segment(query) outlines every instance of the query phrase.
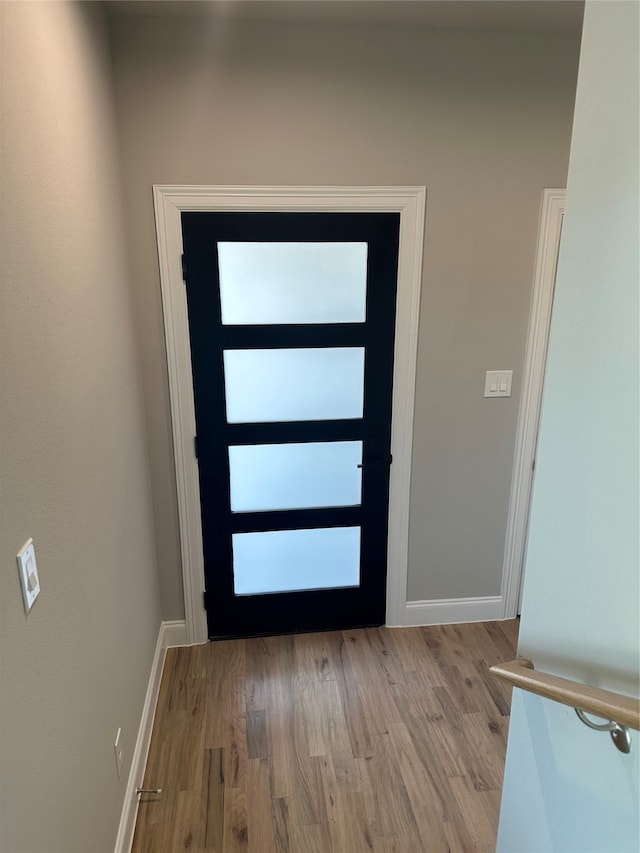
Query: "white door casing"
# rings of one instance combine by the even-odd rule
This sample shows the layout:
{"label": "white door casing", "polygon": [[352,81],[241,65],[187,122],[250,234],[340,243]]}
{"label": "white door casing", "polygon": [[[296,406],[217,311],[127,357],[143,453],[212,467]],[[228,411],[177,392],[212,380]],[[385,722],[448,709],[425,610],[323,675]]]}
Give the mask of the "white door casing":
{"label": "white door casing", "polygon": [[181,211],[399,212],[400,218],[391,452],[393,456],[390,479],[387,596],[387,625],[399,625],[406,605],[409,509],[412,439],[426,193],[425,187],[212,187],[155,185],[153,189],[167,356],[178,504],[187,642],[198,643],[207,641],[206,614],[203,605],[204,574],[198,472],[194,450],[195,420],[186,296],[181,267],[182,244]]}
{"label": "white door casing", "polygon": [[524,561],[532,490],[538,426],[542,402],[544,376],[558,257],[566,193],[566,189],[544,189],[542,201],[523,379],[518,421],[505,547],[501,595],[504,619],[514,618],[518,614],[524,567]]}

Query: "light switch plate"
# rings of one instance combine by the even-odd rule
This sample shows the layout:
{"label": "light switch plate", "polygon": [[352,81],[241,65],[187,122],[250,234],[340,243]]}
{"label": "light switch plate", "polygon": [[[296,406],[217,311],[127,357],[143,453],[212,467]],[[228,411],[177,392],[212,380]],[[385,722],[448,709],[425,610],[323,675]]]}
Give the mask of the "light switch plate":
{"label": "light switch plate", "polygon": [[484,397],[507,397],[511,396],[511,390],[513,370],[491,370],[486,372]]}
{"label": "light switch plate", "polygon": [[122,732],[121,728],[118,728],[114,744],[117,778],[120,779],[122,774],[124,759],[124,749],[122,743]]}
{"label": "light switch plate", "polygon": [[25,612],[29,612],[40,592],[40,587],[33,540],[29,539],[18,553],[17,558],[20,579],[22,587]]}

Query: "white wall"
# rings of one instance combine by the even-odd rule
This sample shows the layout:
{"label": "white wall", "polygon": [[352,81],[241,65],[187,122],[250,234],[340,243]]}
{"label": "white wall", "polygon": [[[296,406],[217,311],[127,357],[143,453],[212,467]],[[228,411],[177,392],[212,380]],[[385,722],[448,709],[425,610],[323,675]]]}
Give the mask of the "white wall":
{"label": "white wall", "polygon": [[[415,600],[499,595],[515,435],[542,188],[565,185],[577,65],[578,38],[557,35],[434,31],[424,28],[232,22],[216,18],[211,6],[209,18],[123,18],[114,22],[114,51],[132,268],[140,321],[164,618],[182,617],[176,498],[162,320],[151,197],[151,184],[426,185],[428,193],[411,495],[409,598]],[[514,396],[508,400],[483,400],[485,369],[514,368]]]}
{"label": "white wall", "polygon": [[[639,172],[638,3],[587,2],[568,183],[567,206],[559,262],[527,558],[519,653],[533,660],[537,668],[638,697],[640,685],[638,441],[639,435]],[[639,820],[640,736],[634,732],[631,756],[616,752],[608,735],[587,730],[569,709],[515,690],[498,843],[499,851],[636,851],[640,849]]]}
{"label": "white wall", "polygon": [[[160,621],[158,585],[139,364],[127,276],[107,37],[98,3],[1,3],[2,71],[1,369],[0,716],[0,849],[5,853],[101,853],[113,850],[130,763]],[[15,555],[29,536],[34,538],[42,592],[28,616],[24,613]],[[126,758],[123,779],[116,779],[113,741],[121,725]]]}

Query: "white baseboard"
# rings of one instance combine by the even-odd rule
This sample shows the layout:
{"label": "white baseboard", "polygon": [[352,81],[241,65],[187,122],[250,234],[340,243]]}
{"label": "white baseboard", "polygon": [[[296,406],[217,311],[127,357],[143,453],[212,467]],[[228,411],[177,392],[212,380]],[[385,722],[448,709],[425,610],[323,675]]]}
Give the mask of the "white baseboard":
{"label": "white baseboard", "polygon": [[118,833],[115,845],[115,853],[130,853],[133,840],[138,807],[138,802],[135,789],[142,785],[158,698],[166,650],[170,647],[186,644],[186,621],[161,622],[155,650],[144,704],[130,769]]}
{"label": "white baseboard", "polygon": [[185,620],[176,620],[162,622],[161,629],[163,633],[163,644],[165,648],[187,645],[187,633]]}
{"label": "white baseboard", "polygon": [[482,597],[410,601],[406,603],[400,618],[400,626],[422,626],[499,620],[503,618],[502,596],[488,596]]}

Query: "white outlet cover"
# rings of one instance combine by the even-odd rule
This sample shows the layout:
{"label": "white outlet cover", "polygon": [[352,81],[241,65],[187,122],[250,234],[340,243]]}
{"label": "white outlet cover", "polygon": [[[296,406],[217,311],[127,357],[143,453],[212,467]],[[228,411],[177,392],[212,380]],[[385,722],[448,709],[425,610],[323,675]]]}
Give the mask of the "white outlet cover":
{"label": "white outlet cover", "polygon": [[17,560],[24,601],[25,613],[29,612],[40,592],[40,586],[36,562],[35,552],[33,540],[29,539],[18,553]]}

